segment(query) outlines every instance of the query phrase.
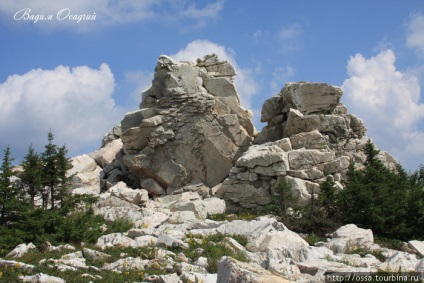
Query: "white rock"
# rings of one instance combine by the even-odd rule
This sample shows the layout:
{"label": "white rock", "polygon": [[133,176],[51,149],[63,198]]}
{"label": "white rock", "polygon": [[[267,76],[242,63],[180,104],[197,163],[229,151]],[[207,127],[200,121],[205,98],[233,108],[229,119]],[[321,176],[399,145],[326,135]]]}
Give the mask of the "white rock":
{"label": "white rock", "polygon": [[325,83],[296,82],[295,82],[288,82],[281,92],[283,96],[293,108],[298,110],[305,114],[318,113],[330,113],[337,106],[342,95],[342,90],[338,87],[329,85]]}
{"label": "white rock", "polygon": [[121,233],[111,233],[113,234],[109,234],[101,236],[97,241],[96,246],[97,246],[101,248],[115,246],[127,247],[131,245],[133,241],[132,239],[128,237]]}
{"label": "white rock", "polygon": [[279,147],[275,145],[256,145],[250,147],[236,162],[236,167],[242,167],[253,168],[256,166],[268,167],[274,163],[283,162],[288,166],[287,160],[287,154]]}
{"label": "white rock", "polygon": [[83,248],[83,252],[84,258],[93,260],[98,261],[105,261],[111,257],[111,256],[105,253],[87,248]]}
{"label": "white rock", "polygon": [[67,175],[69,176],[80,173],[85,173],[94,171],[97,167],[95,160],[88,155],[84,154],[85,155],[78,156],[71,159],[71,164],[73,167],[69,170],[67,171]]}
{"label": "white rock", "polygon": [[139,220],[135,222],[135,226],[138,228],[154,228],[164,223],[168,220],[169,216],[167,213],[160,211],[155,210],[146,208],[142,210],[141,214],[142,216]]}
{"label": "white rock", "polygon": [[350,266],[357,267],[362,267],[376,269],[380,266],[381,262],[374,256],[370,254],[365,255],[367,256],[362,257],[358,254],[339,254],[332,257],[332,260],[346,264]]}
{"label": "white rock", "polygon": [[282,253],[277,250],[270,250],[267,255],[268,270],[276,274],[283,275],[281,276],[289,277],[300,274],[301,273],[299,269],[295,264],[295,263],[292,259],[285,257]]}
{"label": "white rock", "polygon": [[162,234],[158,237],[157,241],[159,245],[164,245],[167,247],[175,248],[178,247],[185,249],[189,247],[188,244],[179,239],[178,239],[166,234]]}
{"label": "white rock", "polygon": [[36,249],[36,246],[30,242],[27,246],[24,242],[23,244],[20,244],[17,246],[10,252],[5,256],[8,257],[12,257],[17,258],[21,257],[32,249]]}
{"label": "white rock", "polygon": [[96,214],[101,214],[107,222],[113,222],[117,220],[127,219],[136,224],[137,222],[138,221],[144,218],[143,213],[139,211],[139,210],[132,207],[102,207],[101,209],[95,210]]}
{"label": "white rock", "polygon": [[103,168],[114,160],[117,155],[121,150],[123,146],[121,139],[116,139],[108,143],[103,147],[90,154],[91,158],[93,158],[96,162],[99,165]]}
{"label": "white rock", "polygon": [[226,212],[225,211],[225,201],[221,199],[215,197],[211,197],[203,200],[197,200],[193,201],[185,200],[181,200],[175,203],[171,207],[171,211],[192,211],[198,218],[205,219],[208,215],[212,215]]}
{"label": "white rock", "polygon": [[0,258],[0,266],[16,267],[21,268],[27,270],[31,270],[36,266],[28,264],[22,262],[18,262],[13,260],[5,260]]}
{"label": "white rock", "polygon": [[269,271],[260,267],[243,262],[238,261],[230,257],[225,256],[221,260],[218,266],[218,271],[217,282],[224,282],[235,283],[239,282],[260,283],[272,282],[273,283],[287,283],[291,281],[279,276],[273,274]]}
{"label": "white rock", "polygon": [[207,274],[207,270],[203,267],[183,262],[181,262],[176,264],[175,263],[174,270],[177,274],[190,273],[196,273]]}
{"label": "white rock", "polygon": [[310,260],[330,259],[331,259],[334,257],[334,253],[333,251],[326,247],[309,246],[308,248],[307,255],[307,259]]}
{"label": "white rock", "polygon": [[311,195],[308,190],[307,185],[307,181],[304,180],[299,178],[294,178],[289,176],[285,176],[286,180],[289,185],[294,197],[297,199],[298,204],[302,205],[306,205],[310,201],[311,197]]}
{"label": "white rock", "polygon": [[398,252],[393,253],[395,254],[379,266],[380,269],[387,272],[410,272],[415,271],[415,269],[419,261],[418,260],[414,255],[407,253],[398,251]]}
{"label": "white rock", "polygon": [[141,258],[137,257],[138,258],[130,257],[126,257],[128,258],[120,259],[112,263],[107,263],[101,268],[104,270],[110,270],[114,272],[120,273],[124,272],[128,270],[144,270],[144,266],[148,263],[149,260],[142,260]]}
{"label": "white rock", "polygon": [[66,281],[58,277],[51,276],[43,273],[39,273],[35,275],[23,276],[22,275],[18,277],[20,281],[24,282],[39,283],[65,283]]}
{"label": "white rock", "polygon": [[200,257],[196,260],[195,265],[205,268],[205,269],[208,268],[209,264],[208,263],[208,259],[205,257],[202,256]]}
{"label": "white rock", "polygon": [[422,259],[416,264],[415,268],[415,272],[419,272],[424,273],[424,258]]}
{"label": "white rock", "polygon": [[254,252],[267,252],[274,250],[282,255],[282,256],[293,259],[295,261],[301,261],[306,259],[309,244],[298,235],[290,230],[281,223],[276,221],[260,230],[259,229],[253,232],[248,238],[248,242],[246,246],[247,250]]}
{"label": "white rock", "polygon": [[55,264],[61,264],[77,268],[88,268],[86,265],[86,260],[83,256],[83,253],[80,251],[79,251],[72,253],[63,255],[59,260],[54,260]]}
{"label": "white rock", "polygon": [[408,242],[408,246],[412,249],[416,251],[420,257],[424,257],[424,241],[419,241],[413,240]]}
{"label": "white rock", "polygon": [[134,239],[130,245],[130,246],[135,248],[140,247],[154,246],[156,245],[158,241],[156,237],[148,235],[143,235],[145,236],[141,236],[134,238]]}
{"label": "white rock", "polygon": [[151,275],[147,277],[144,281],[148,282],[169,283],[182,283],[179,276],[177,274],[173,273],[174,274],[160,275]]}
{"label": "white rock", "polygon": [[297,267],[298,266],[301,273],[305,273],[309,274],[314,275],[320,270],[324,271],[328,273],[341,272],[377,272],[377,269],[370,270],[370,268],[353,267],[343,263],[326,260],[322,259],[320,260],[309,260],[297,263]]}
{"label": "white rock", "polygon": [[183,192],[183,193],[175,195],[163,195],[156,198],[156,201],[160,203],[164,206],[168,207],[174,204],[179,201],[189,201],[200,200],[201,196],[196,192]]}
{"label": "white rock", "polygon": [[146,194],[142,192],[146,190],[144,190],[134,189],[136,190],[127,187],[127,185],[123,182],[118,182],[117,184],[108,189],[108,192],[113,196],[115,196],[128,202],[132,203],[136,205],[140,204],[145,197],[143,194],[145,195]]}
{"label": "white rock", "polygon": [[158,237],[159,233],[156,229],[152,228],[143,228],[141,229],[137,228],[133,228],[135,229],[130,229],[127,233],[129,238],[134,238],[147,235]]}
{"label": "white rock", "polygon": [[374,240],[372,231],[368,229],[364,229],[360,228],[353,224],[348,224],[341,227],[336,231],[330,235],[331,240],[324,245],[336,253],[344,253],[349,250],[353,250],[361,248],[368,249],[366,248],[373,244]]}
{"label": "white rock", "polygon": [[288,153],[288,158],[291,170],[308,169],[316,165],[331,161],[335,158],[334,152],[330,151],[323,151],[312,149],[299,149],[297,150],[293,150]]}
{"label": "white rock", "polygon": [[190,221],[195,220],[196,220],[196,216],[194,212],[192,211],[174,211],[170,217],[169,216],[168,223],[176,224],[183,223]]}

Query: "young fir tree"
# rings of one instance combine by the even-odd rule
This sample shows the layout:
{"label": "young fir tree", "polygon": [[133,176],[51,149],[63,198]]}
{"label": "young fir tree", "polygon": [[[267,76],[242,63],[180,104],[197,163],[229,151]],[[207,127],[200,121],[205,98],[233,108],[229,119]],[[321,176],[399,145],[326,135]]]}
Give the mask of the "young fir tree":
{"label": "young fir tree", "polygon": [[72,166],[67,156],[68,151],[65,145],[58,149],[57,156],[58,173],[59,177],[59,182],[58,187],[57,194],[55,197],[61,204],[67,196],[68,185],[72,177],[73,176],[67,176],[67,171],[72,168]]}
{"label": "young fir tree", "polygon": [[282,221],[288,221],[291,216],[288,212],[290,207],[290,209],[297,208],[296,199],[293,195],[292,191],[291,186],[288,182],[284,177],[280,177],[276,186],[274,195],[271,195],[271,202],[266,208],[267,212],[275,215],[281,217]]}
{"label": "young fir tree", "polygon": [[42,192],[42,168],[43,168],[40,156],[36,153],[32,145],[28,148],[28,152],[23,161],[21,165],[23,170],[19,177],[20,177],[21,183],[25,192],[30,196],[30,203],[33,208],[34,204],[36,195]]}
{"label": "young fir tree", "polygon": [[340,221],[340,209],[337,197],[338,190],[335,183],[333,178],[331,176],[327,176],[325,181],[320,184],[320,193],[318,199],[319,205],[323,207],[325,218],[328,219],[334,225]]}
{"label": "young fir tree", "polygon": [[408,236],[409,239],[413,238],[418,239],[424,239],[424,165],[421,165],[419,170],[416,171],[408,176],[409,184],[409,189],[410,187],[407,203],[406,217],[405,221],[407,222]]}
{"label": "young fir tree", "polygon": [[55,201],[59,200],[60,201],[62,200],[66,191],[66,185],[69,181],[70,178],[66,176],[66,172],[71,166],[69,161],[66,156],[67,152],[66,146],[59,148],[53,142],[53,135],[51,130],[48,135],[48,143],[45,147],[45,151],[41,154],[41,159],[43,163],[42,176],[42,184],[49,188],[48,196],[50,197],[50,205],[52,210],[55,209]]}
{"label": "young fir tree", "polygon": [[350,166],[347,173],[348,179],[345,189],[338,194],[338,198],[342,209],[342,219],[344,223],[354,223],[362,227],[372,229],[374,233],[391,237],[394,235],[399,238],[404,238],[407,229],[405,220],[407,207],[408,191],[408,180],[407,175],[400,166],[397,170],[391,170],[385,166],[379,157],[379,152],[371,141],[368,141],[365,148],[365,152],[367,157],[365,164],[365,169],[361,171],[354,169],[353,162]]}
{"label": "young fir tree", "polygon": [[13,183],[11,179],[14,175],[13,168],[12,164],[13,158],[10,157],[10,147],[8,146],[5,150],[2,164],[0,170],[0,225],[4,225],[17,220],[22,206],[22,195],[18,187]]}

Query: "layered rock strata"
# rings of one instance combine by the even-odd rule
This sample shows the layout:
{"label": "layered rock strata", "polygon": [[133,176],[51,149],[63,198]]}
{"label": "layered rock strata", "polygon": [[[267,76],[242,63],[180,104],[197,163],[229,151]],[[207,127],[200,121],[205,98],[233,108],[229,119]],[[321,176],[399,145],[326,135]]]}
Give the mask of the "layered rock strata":
{"label": "layered rock strata", "polygon": [[167,56],[159,57],[151,87],[143,93],[140,109],[127,114],[121,122],[121,138],[125,155],[122,160],[131,173],[140,180],[140,186],[153,195],[159,195],[194,190],[205,190],[202,186],[206,186],[207,195],[210,188],[218,184],[224,180],[237,159],[251,144],[255,130],[252,123],[250,112],[240,108],[239,98],[232,80],[236,74],[234,69],[228,62],[219,60],[214,54],[198,60],[196,64],[188,62],[178,62]]}
{"label": "layered rock strata", "polygon": [[[340,88],[323,83],[297,82],[299,83],[287,83],[278,95],[272,97],[265,102],[262,108],[261,121],[268,123],[256,137],[252,146],[237,160],[235,165],[230,171],[229,177],[221,184],[214,188],[214,192],[220,197],[226,200],[228,209],[234,211],[248,209],[260,209],[269,203],[278,183],[278,178],[284,177],[289,183],[294,194],[299,200],[299,204],[306,204],[313,194],[319,194],[319,184],[325,180],[326,176],[332,176],[338,186],[342,189],[342,182],[346,177],[346,172],[351,160],[355,161],[357,167],[361,169],[366,160],[364,149],[369,138],[365,136],[365,127],[362,121],[354,115],[349,113],[344,105],[339,102],[343,92]],[[388,153],[382,152],[379,157],[390,167],[395,167],[396,162]]]}

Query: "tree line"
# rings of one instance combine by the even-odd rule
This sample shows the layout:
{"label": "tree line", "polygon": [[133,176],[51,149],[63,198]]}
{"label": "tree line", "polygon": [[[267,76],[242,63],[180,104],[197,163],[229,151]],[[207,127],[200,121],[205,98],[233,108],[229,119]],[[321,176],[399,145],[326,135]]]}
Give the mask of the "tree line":
{"label": "tree line", "polygon": [[306,206],[300,207],[289,183],[284,178],[280,179],[277,188],[277,192],[267,210],[272,213],[278,215],[289,228],[301,232],[318,234],[323,236],[327,233],[333,231],[342,225],[353,223],[362,228],[370,229],[377,235],[385,238],[403,240],[424,239],[424,165],[420,166],[419,170],[409,174],[399,165],[394,171],[386,167],[379,157],[379,152],[370,140],[366,143],[365,152],[366,156],[365,169],[355,169],[355,162],[351,161],[347,173],[347,179],[344,183],[344,189],[340,189],[335,183],[332,176],[327,176],[324,182],[320,183],[320,191],[317,198],[315,192],[311,192],[311,199]]}
{"label": "tree line", "polygon": [[18,244],[25,242],[41,243],[48,241],[53,243],[68,242],[95,241],[102,233],[100,226],[105,223],[102,217],[94,214],[91,204],[95,203],[97,198],[87,195],[72,195],[68,189],[69,182],[73,176],[68,176],[67,171],[72,167],[70,160],[67,156],[68,151],[65,145],[60,147],[55,144],[53,134],[50,130],[48,134],[48,143],[44,146],[44,150],[41,154],[37,153],[33,147],[29,146],[28,152],[19,167],[13,167],[12,162],[11,151],[9,145],[4,151],[4,155],[0,170],[0,248],[12,248]]}

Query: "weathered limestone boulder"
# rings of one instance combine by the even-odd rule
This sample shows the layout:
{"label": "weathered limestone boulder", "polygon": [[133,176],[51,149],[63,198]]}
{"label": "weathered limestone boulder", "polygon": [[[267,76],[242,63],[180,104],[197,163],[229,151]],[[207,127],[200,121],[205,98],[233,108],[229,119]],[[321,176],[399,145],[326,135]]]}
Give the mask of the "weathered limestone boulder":
{"label": "weathered limestone boulder", "polygon": [[101,268],[104,270],[110,270],[114,272],[121,273],[126,271],[127,270],[144,270],[144,266],[147,264],[148,260],[144,260],[138,257],[134,258],[135,257],[129,257],[121,259],[111,263],[107,263]]}
{"label": "weathered limestone boulder", "polygon": [[11,257],[18,258],[19,258],[23,256],[25,254],[30,250],[32,249],[36,249],[36,246],[32,243],[27,244],[23,243],[24,244],[20,244],[17,246],[10,252],[5,256],[9,258]]}
{"label": "weathered limestone boulder", "polygon": [[103,168],[111,163],[121,151],[123,146],[121,139],[115,139],[104,145],[104,146],[90,154],[90,157],[93,158],[100,167]]}
{"label": "weathered limestone boulder", "polygon": [[121,137],[124,153],[123,162],[131,174],[139,179],[139,186],[147,190],[154,196],[173,193],[183,187],[201,183],[207,187],[206,194],[210,194],[208,189],[218,184],[227,177],[229,171],[237,159],[251,144],[255,130],[252,123],[252,114],[240,107],[239,98],[233,83],[235,70],[228,62],[219,60],[216,55],[210,55],[198,60],[196,64],[188,62],[178,62],[167,56],[159,57],[151,87],[143,93],[140,109],[126,114],[121,123]]}
{"label": "weathered limestone boulder", "polygon": [[63,255],[57,260],[53,260],[54,264],[57,265],[65,265],[70,267],[79,268],[88,268],[86,265],[86,260],[83,256],[83,253],[80,251],[79,251],[72,253]]}
{"label": "weathered limestone boulder", "polygon": [[197,218],[204,219],[208,216],[217,214],[224,213],[226,208],[224,200],[214,197],[210,197],[212,198],[207,198],[203,200],[197,200],[193,201],[187,200],[183,200],[179,201],[174,204],[170,207],[171,212],[178,211],[192,211]]}
{"label": "weathered limestone boulder", "polygon": [[298,110],[305,114],[322,113],[331,113],[335,108],[337,106],[342,95],[342,89],[323,83],[298,82],[300,83],[287,83],[283,89],[281,94],[288,107]]}
{"label": "weathered limestone boulder", "polygon": [[23,275],[19,275],[19,278],[20,282],[26,282],[49,283],[63,283],[67,282],[63,279],[58,277],[52,276],[43,273],[39,273],[34,275],[29,275],[25,276]]}
{"label": "weathered limestone boulder", "polygon": [[97,241],[96,246],[102,249],[106,248],[107,247],[117,246],[126,247],[130,246],[133,240],[130,238],[121,233],[111,233],[113,234],[109,234],[101,236]]}
{"label": "weathered limestone boulder", "polygon": [[324,245],[336,253],[343,253],[361,248],[367,250],[374,242],[373,232],[369,229],[365,229],[359,228],[354,224],[348,224],[341,227],[330,235],[332,239]]}
{"label": "weathered limestone boulder", "polygon": [[292,281],[288,280],[281,276],[276,275],[267,270],[262,268],[258,266],[236,260],[230,257],[223,257],[218,266],[218,275],[217,282],[223,282],[234,283],[238,282],[255,283],[287,283]]}
{"label": "weathered limestone boulder", "polygon": [[73,166],[67,173],[68,176],[72,176],[70,187],[74,194],[75,193],[95,194],[96,195],[100,193],[100,182],[99,177],[101,173],[102,169],[98,166],[94,159],[88,155],[84,154],[85,155],[78,156],[71,159],[71,165]]}
{"label": "weathered limestone boulder", "polygon": [[268,252],[273,251],[287,258],[293,259],[295,261],[301,261],[306,259],[308,251],[309,244],[298,235],[290,230],[281,223],[275,221],[260,229],[255,230],[248,238],[248,242],[246,245],[246,249],[252,252]]}
{"label": "weathered limestone boulder", "polygon": [[419,261],[414,255],[407,253],[399,251],[397,251],[385,262],[380,265],[379,268],[384,271],[389,272],[414,272],[419,262]]}
{"label": "weathered limestone boulder", "polygon": [[148,193],[146,190],[140,189],[132,189],[128,188],[126,184],[123,182],[118,182],[118,183],[109,189],[108,191],[111,195],[119,198],[123,200],[136,205],[140,205],[148,200]]}

